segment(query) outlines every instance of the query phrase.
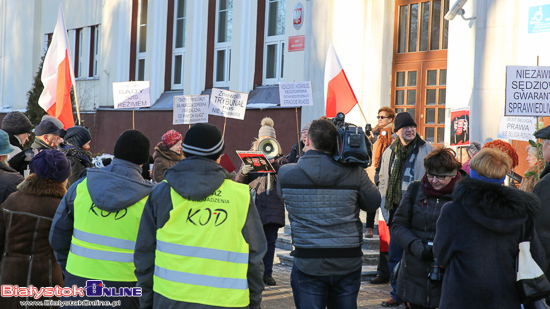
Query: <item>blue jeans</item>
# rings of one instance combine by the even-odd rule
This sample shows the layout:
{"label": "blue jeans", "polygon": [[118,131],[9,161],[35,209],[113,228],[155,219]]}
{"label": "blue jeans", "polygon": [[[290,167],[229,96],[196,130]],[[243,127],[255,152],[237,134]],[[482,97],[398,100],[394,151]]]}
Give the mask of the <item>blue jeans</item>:
{"label": "blue jeans", "polygon": [[[389,253],[389,257],[388,264],[390,275],[392,274],[393,270],[397,264],[401,259],[403,254],[403,250],[394,238],[392,234],[392,230],[390,227],[390,234]],[[401,303],[400,298],[396,295],[396,291],[397,283],[395,280],[391,280],[392,291],[391,292],[391,297],[397,301],[397,302]]]}
{"label": "blue jeans", "polygon": [[294,265],[292,269],[291,278],[291,283],[295,305],[297,309],[306,308],[330,308],[343,308],[350,309],[357,308],[357,298],[361,283],[361,267],[356,271],[345,275],[315,276],[307,274],[301,271]]}

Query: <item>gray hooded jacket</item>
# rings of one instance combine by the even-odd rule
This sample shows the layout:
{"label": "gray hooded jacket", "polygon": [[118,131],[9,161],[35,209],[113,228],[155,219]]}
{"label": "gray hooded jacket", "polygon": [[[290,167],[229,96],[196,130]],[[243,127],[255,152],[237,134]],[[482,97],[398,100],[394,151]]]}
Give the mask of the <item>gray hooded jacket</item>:
{"label": "gray hooded jacket", "polygon": [[[153,281],[155,260],[156,238],[156,231],[164,226],[170,217],[170,212],[173,208],[170,193],[171,187],[184,198],[195,201],[204,199],[212,194],[222,185],[225,180],[230,178],[229,174],[215,161],[203,157],[193,156],[179,162],[165,172],[166,182],[159,183],[150,195],[145,207],[141,222],[136,245],[134,259],[138,281],[138,286],[142,287],[142,296],[140,300],[140,308],[219,308],[213,306],[175,301],[153,292]],[[260,308],[262,292],[264,288],[263,279],[263,257],[267,249],[267,245],[261,221],[253,200],[250,200],[246,221],[241,233],[249,246],[249,258],[247,279],[250,296],[250,303],[249,308]]]}

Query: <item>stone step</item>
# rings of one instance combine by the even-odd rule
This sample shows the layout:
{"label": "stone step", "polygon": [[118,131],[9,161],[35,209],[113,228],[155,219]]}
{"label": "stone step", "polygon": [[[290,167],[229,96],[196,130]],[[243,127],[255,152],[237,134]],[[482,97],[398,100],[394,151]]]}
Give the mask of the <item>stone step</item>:
{"label": "stone step", "polygon": [[[278,236],[276,247],[281,249],[288,250],[293,250],[292,242],[290,234],[283,233],[279,233]],[[379,250],[380,248],[380,243],[378,235],[374,235],[373,238],[364,238],[363,241],[362,249],[365,250]]]}

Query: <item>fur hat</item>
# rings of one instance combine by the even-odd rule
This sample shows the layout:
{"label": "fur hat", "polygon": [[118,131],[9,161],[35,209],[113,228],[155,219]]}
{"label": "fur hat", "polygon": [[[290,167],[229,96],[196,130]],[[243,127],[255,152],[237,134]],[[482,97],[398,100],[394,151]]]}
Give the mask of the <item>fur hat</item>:
{"label": "fur hat", "polygon": [[2,122],[2,130],[15,135],[26,133],[32,133],[32,125],[30,121],[26,116],[26,115],[21,112],[17,111],[12,111],[7,114],[4,118]]}
{"label": "fur hat", "polygon": [[258,138],[267,137],[265,136],[270,137],[276,139],[276,133],[274,127],[274,122],[270,117],[266,117],[262,119],[261,124],[261,128],[259,129]]}
{"label": "fur hat", "polygon": [[178,132],[174,130],[168,130],[162,137],[162,143],[165,148],[169,149],[183,139],[182,135]]}
{"label": "fur hat", "polygon": [[83,148],[81,147],[90,141],[91,141],[92,137],[88,129],[81,126],[74,126],[66,130],[60,129],[58,134],[62,138],[69,144],[79,148]]}
{"label": "fur hat", "polygon": [[214,125],[203,123],[197,123],[190,128],[186,134],[182,144],[182,149],[185,157],[188,158],[192,156],[200,156],[215,160],[219,158],[223,152],[225,148],[223,137],[221,131]]}
{"label": "fur hat", "polygon": [[114,153],[115,158],[117,158],[128,161],[134,163],[138,165],[144,164],[149,162],[150,141],[149,141],[148,137],[138,130],[125,130],[120,136],[115,144]]}
{"label": "fur hat", "polygon": [[394,132],[396,132],[400,129],[404,127],[411,126],[417,127],[416,123],[412,117],[408,112],[401,112],[396,115],[394,122],[394,126],[395,126]]}
{"label": "fur hat", "polygon": [[46,179],[50,179],[60,183],[64,182],[71,174],[71,164],[63,153],[55,149],[47,149],[49,150],[44,150],[35,155],[30,162],[30,167],[34,170],[34,174],[39,178]]}

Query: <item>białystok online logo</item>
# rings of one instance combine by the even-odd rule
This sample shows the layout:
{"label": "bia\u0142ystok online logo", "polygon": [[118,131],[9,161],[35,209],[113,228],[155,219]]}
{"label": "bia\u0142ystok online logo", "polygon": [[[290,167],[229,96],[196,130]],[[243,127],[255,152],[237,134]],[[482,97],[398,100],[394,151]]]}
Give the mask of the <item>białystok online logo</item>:
{"label": "bia\u0142ystok online logo", "polygon": [[35,299],[38,299],[42,297],[98,297],[140,297],[142,294],[142,287],[122,287],[118,288],[114,287],[106,287],[102,280],[86,280],[86,287],[79,287],[75,285],[71,287],[62,287],[58,286],[52,287],[43,287],[39,289],[31,285],[28,287],[20,287],[17,285],[1,285],[0,295],[3,297],[31,297]]}

